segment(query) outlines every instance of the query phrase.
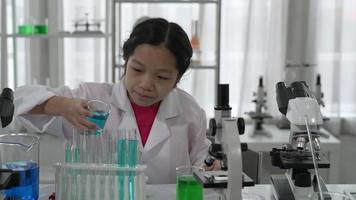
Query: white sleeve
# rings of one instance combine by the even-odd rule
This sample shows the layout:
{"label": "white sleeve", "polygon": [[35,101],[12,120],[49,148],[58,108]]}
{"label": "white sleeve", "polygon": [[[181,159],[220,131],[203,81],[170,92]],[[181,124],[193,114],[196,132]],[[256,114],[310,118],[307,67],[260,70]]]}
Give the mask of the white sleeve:
{"label": "white sleeve", "polygon": [[66,120],[62,117],[45,115],[33,114],[28,113],[31,109],[40,104],[44,102],[53,96],[60,96],[80,98],[85,98],[85,91],[82,86],[77,89],[72,90],[66,86],[54,89],[43,86],[37,85],[35,86],[23,86],[16,89],[14,93],[14,97],[15,111],[14,116],[28,132],[33,133],[42,133],[46,132],[53,135],[62,136],[72,130],[72,125]]}
{"label": "white sleeve", "polygon": [[206,135],[207,123],[206,119],[206,115],[203,109],[200,110],[199,120],[199,124],[197,124],[196,136],[193,139],[192,144],[192,148],[190,152],[190,156],[191,162],[193,166],[203,166],[204,162],[204,160],[208,154],[208,150],[210,145],[210,141],[207,139]]}

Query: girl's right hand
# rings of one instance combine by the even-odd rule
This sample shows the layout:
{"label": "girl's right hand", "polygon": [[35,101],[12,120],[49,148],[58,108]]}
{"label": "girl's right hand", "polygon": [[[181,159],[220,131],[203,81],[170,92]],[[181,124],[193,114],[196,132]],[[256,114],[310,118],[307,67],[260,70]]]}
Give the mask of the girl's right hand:
{"label": "girl's right hand", "polygon": [[95,130],[96,126],[95,124],[86,120],[86,117],[90,116],[90,113],[88,109],[87,103],[88,101],[86,100],[74,98],[64,98],[62,102],[60,108],[61,106],[60,115],[61,115],[66,119],[74,126],[79,129],[86,129]]}

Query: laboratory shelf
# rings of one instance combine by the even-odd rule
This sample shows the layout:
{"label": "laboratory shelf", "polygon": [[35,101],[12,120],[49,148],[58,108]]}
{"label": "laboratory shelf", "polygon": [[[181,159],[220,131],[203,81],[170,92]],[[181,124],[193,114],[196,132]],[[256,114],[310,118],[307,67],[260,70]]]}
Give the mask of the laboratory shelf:
{"label": "laboratory shelf", "polygon": [[6,35],[7,37],[14,38],[34,38],[39,39],[43,38],[45,39],[54,38],[58,39],[56,38],[107,38],[111,37],[111,34],[89,33],[61,33],[59,34],[38,34],[30,35],[14,34],[10,34]]}
{"label": "laboratory shelf", "polygon": [[215,31],[216,35],[214,41],[215,39],[215,53],[216,57],[213,62],[202,59],[200,63],[191,63],[190,69],[199,70],[215,70],[215,85],[220,82],[220,38],[221,34],[220,30],[221,22],[221,0],[113,0],[118,5],[118,9],[113,9],[115,10],[114,15],[115,15],[114,20],[112,24],[113,25],[112,30],[119,30],[118,33],[113,35],[113,40],[112,51],[114,56],[112,58],[113,68],[119,70],[118,73],[112,73],[112,79],[115,80],[118,78],[117,75],[123,75],[121,70],[123,66],[121,62],[118,58],[123,59],[119,56],[121,55],[122,37],[122,23],[125,18],[125,15],[123,15],[122,5],[127,4],[156,4],[154,5],[163,4],[190,4],[194,5],[196,4],[201,5],[205,5],[209,6],[211,5],[215,6],[216,13],[215,20],[216,18]]}
{"label": "laboratory shelf", "polygon": [[116,2],[127,3],[190,3],[188,4],[195,3],[202,4],[209,3],[213,3],[217,4],[219,2],[216,0],[116,0]]}

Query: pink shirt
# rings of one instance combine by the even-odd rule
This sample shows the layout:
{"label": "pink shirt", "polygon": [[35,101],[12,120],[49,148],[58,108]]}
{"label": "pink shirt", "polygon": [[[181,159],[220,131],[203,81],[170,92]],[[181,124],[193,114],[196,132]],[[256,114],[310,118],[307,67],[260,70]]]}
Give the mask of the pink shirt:
{"label": "pink shirt", "polygon": [[133,102],[131,102],[131,103],[135,116],[139,130],[143,146],[144,146],[147,140],[155,118],[158,111],[158,110],[160,103],[157,103],[147,107],[140,106],[136,104]]}

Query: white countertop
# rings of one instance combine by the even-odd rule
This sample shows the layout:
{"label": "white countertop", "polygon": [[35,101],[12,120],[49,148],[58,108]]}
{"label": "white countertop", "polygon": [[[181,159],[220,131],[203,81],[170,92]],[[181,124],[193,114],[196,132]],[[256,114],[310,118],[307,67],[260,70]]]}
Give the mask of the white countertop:
{"label": "white countertop", "polygon": [[[165,185],[146,185],[147,190],[146,199],[149,200],[176,200],[176,184],[167,184]],[[253,187],[247,187],[243,189],[243,194],[258,195],[264,197],[265,200],[274,200],[272,189],[271,185],[267,185],[261,184],[263,185],[256,185]],[[343,193],[345,190],[348,191],[356,192],[356,184],[331,184],[327,186],[330,191]],[[40,200],[48,200],[48,196],[53,193],[55,189],[54,184],[49,184],[45,185],[40,185]],[[211,189],[204,189],[204,200],[218,200],[219,197],[217,192]]]}

